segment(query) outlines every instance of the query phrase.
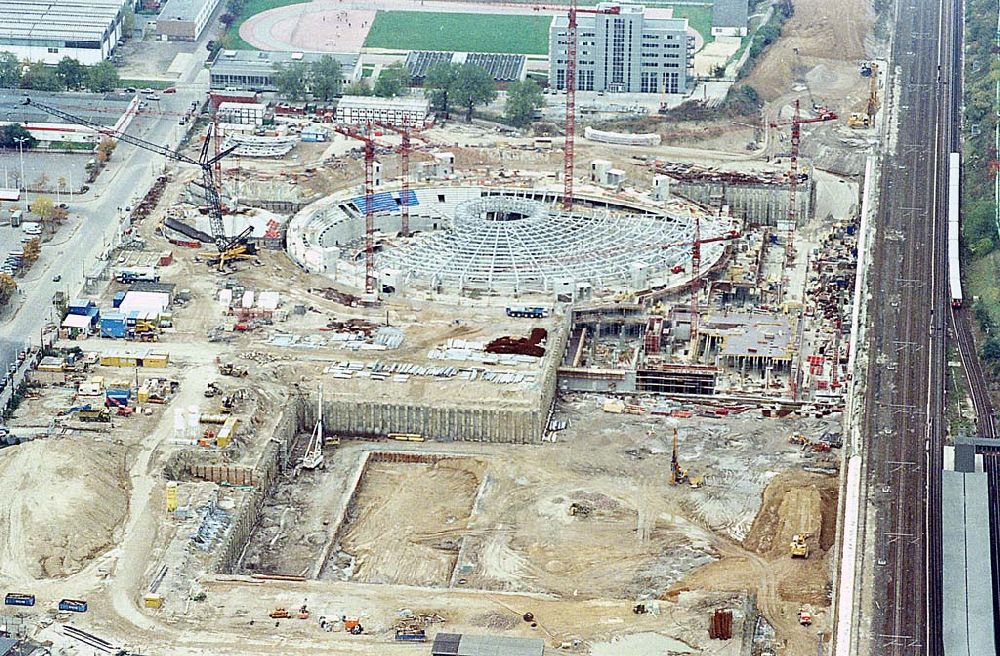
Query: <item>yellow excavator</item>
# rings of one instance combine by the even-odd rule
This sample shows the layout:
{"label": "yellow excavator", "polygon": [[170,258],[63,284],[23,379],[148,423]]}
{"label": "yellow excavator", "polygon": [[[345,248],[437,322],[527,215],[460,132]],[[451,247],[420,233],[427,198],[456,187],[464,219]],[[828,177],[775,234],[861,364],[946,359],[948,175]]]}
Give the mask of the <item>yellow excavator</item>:
{"label": "yellow excavator", "polygon": [[789,551],[791,558],[799,558],[808,559],[809,555],[809,548],[807,542],[808,535],[804,534],[794,534],[790,542]]}
{"label": "yellow excavator", "polygon": [[688,470],[681,467],[679,463],[678,430],[675,428],[673,432],[673,442],[671,466],[671,477],[670,481],[671,485],[677,485],[687,483],[693,488],[700,488],[704,481],[704,477],[698,476],[690,476]]}

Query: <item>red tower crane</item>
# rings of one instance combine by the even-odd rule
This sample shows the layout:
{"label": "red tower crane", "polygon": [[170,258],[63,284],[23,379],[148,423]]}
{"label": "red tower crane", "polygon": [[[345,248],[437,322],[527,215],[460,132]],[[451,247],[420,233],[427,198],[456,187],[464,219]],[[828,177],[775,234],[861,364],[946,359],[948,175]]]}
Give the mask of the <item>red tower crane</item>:
{"label": "red tower crane", "polygon": [[331,126],[333,130],[347,137],[361,141],[364,145],[365,192],[364,196],[365,216],[365,292],[370,295],[376,292],[374,264],[374,212],[373,167],[376,142],[372,138],[372,123],[368,122],[365,133],[355,126]]}
{"label": "red tower crane", "polygon": [[662,248],[667,248],[691,245],[692,277],[690,282],[691,326],[691,334],[692,342],[696,342],[698,329],[698,321],[700,313],[699,300],[701,281],[701,274],[700,270],[702,245],[724,241],[730,241],[741,237],[741,232],[737,230],[731,230],[719,235],[704,239],[701,238],[700,227],[700,215],[692,211],[692,215],[694,222],[694,233],[692,242],[683,242],[663,245]]}
{"label": "red tower crane", "polygon": [[769,125],[773,128],[785,125],[791,125],[791,139],[790,162],[788,174],[789,186],[787,217],[787,231],[782,276],[781,295],[784,295],[785,288],[784,279],[787,268],[794,259],[793,234],[797,219],[797,208],[796,199],[798,180],[798,162],[800,149],[801,131],[801,124],[816,123],[836,120],[838,115],[825,107],[816,107],[817,115],[813,117],[801,119],[800,102],[797,98],[794,104],[794,111],[791,121],[783,122],[774,122]]}
{"label": "red tower crane", "polygon": [[[563,206],[567,211],[573,207],[573,201],[574,143],[575,139],[575,104],[577,52],[577,14],[582,13],[612,15],[620,14],[620,6],[615,6],[604,8],[578,8],[575,0],[571,0],[568,11],[568,24],[566,36],[567,48],[566,74],[565,79],[566,101],[564,162],[564,185]],[[551,9],[557,7],[538,7]]]}
{"label": "red tower crane", "polygon": [[377,122],[378,126],[399,134],[401,138],[401,144],[398,150],[401,157],[401,197],[400,201],[401,217],[401,233],[403,237],[409,237],[409,209],[410,199],[409,184],[410,180],[409,173],[409,157],[412,150],[411,137],[414,133],[418,133],[422,129],[406,124],[399,126],[387,123]]}

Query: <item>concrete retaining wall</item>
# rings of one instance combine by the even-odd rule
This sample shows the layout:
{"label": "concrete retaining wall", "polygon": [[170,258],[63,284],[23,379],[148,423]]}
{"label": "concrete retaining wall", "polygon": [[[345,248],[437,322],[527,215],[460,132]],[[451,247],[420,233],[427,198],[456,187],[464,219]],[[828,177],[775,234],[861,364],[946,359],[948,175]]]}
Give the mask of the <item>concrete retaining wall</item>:
{"label": "concrete retaining wall", "polygon": [[235,511],[232,524],[217,552],[213,570],[218,573],[232,573],[237,569],[266,499],[272,491],[281,472],[289,466],[288,453],[292,442],[305,425],[305,401],[300,399],[291,399],[276,424],[272,437],[266,446],[251,473],[253,488],[243,499]]}

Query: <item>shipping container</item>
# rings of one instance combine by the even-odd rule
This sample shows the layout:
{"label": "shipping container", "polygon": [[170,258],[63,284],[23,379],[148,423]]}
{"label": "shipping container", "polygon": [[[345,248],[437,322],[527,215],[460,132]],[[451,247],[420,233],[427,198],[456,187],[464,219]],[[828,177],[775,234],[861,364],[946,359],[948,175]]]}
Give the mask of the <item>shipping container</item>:
{"label": "shipping container", "polygon": [[5,598],[4,605],[25,606],[35,606],[35,597],[33,594],[17,593],[6,593]]}
{"label": "shipping container", "polygon": [[87,612],[88,606],[87,602],[83,600],[63,599],[58,602],[58,610],[80,613]]}
{"label": "shipping container", "polygon": [[119,308],[125,298],[126,294],[125,290],[115,293],[113,300],[113,308]]}

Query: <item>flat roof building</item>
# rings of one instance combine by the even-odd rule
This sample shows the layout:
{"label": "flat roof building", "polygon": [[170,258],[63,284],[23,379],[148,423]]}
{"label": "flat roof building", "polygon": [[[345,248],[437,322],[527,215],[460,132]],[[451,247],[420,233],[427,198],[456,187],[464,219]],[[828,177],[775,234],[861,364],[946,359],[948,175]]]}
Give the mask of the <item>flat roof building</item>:
{"label": "flat roof building", "polygon": [[303,53],[268,51],[226,50],[221,52],[210,68],[210,85],[212,89],[227,90],[276,91],[273,79],[277,65],[298,62],[313,63],[326,54],[340,62],[345,85],[357,79],[360,74],[359,58],[357,54],[337,53]]}
{"label": "flat roof building", "polygon": [[160,37],[166,40],[194,41],[198,39],[219,3],[219,0],[168,0],[163,6],[157,19],[157,32]]}
{"label": "flat roof building", "polygon": [[71,57],[86,65],[92,65],[110,57],[122,36],[122,24],[129,0],[0,0],[0,50],[12,52],[20,59],[55,64],[64,57]]}
{"label": "flat roof building", "polygon": [[715,0],[712,11],[711,36],[746,36],[748,32],[749,9],[748,0]]}
{"label": "flat roof building", "polygon": [[0,88],[0,125],[13,123],[22,124],[38,141],[61,142],[96,143],[102,137],[97,131],[85,126],[64,123],[36,107],[24,104],[24,100],[29,97],[42,103],[73,114],[88,121],[100,124],[118,131],[124,130],[137,112],[139,100],[135,94],[68,92],[47,92]]}
{"label": "flat roof building", "polygon": [[[576,88],[582,91],[675,94],[687,94],[693,75],[694,38],[688,32],[688,19],[646,17],[644,5],[601,3],[597,7],[605,9],[619,7],[618,14],[582,14],[578,16],[576,60]],[[568,52],[567,38],[568,18],[563,15],[554,16],[550,29],[550,88],[565,90]]]}
{"label": "flat roof building", "polygon": [[418,96],[411,96],[392,98],[385,98],[365,96],[343,96],[337,103],[335,118],[337,123],[358,124],[374,121],[398,125],[423,125],[430,111],[429,99]]}

